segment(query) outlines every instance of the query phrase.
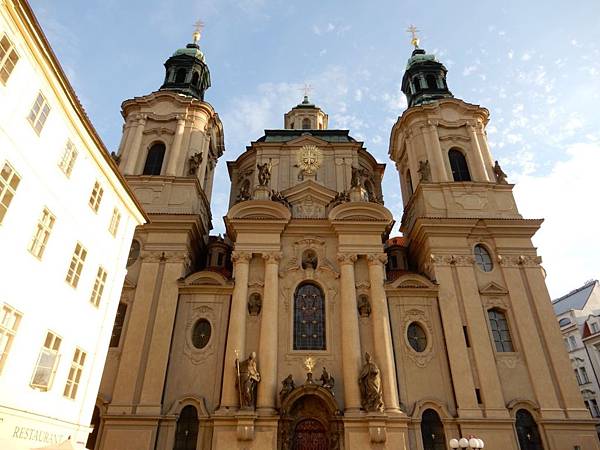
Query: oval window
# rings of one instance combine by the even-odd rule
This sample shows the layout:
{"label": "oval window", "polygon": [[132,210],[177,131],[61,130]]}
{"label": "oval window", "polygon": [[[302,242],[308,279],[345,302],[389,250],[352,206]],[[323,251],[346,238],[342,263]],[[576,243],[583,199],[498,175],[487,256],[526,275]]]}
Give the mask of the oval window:
{"label": "oval window", "polygon": [[483,245],[477,244],[474,248],[475,261],[478,266],[481,270],[485,272],[489,272],[493,269],[493,265],[492,260],[490,254],[487,250]]}
{"label": "oval window", "polygon": [[139,241],[135,240],[133,240],[131,245],[130,250],[127,261],[127,267],[129,267],[134,264],[137,260],[140,254],[140,251],[141,247]]}
{"label": "oval window", "polygon": [[210,340],[212,328],[210,322],[205,319],[199,319],[194,326],[192,336],[192,342],[195,347],[199,349],[205,348]]}
{"label": "oval window", "polygon": [[422,352],[426,350],[427,344],[427,337],[425,332],[421,326],[418,323],[414,322],[409,325],[407,332],[407,338],[410,345],[416,352]]}

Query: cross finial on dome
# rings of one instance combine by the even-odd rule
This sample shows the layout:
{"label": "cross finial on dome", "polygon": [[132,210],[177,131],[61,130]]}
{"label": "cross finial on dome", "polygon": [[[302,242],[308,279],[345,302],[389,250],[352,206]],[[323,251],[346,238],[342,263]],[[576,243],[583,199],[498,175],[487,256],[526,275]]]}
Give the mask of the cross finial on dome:
{"label": "cross finial on dome", "polygon": [[304,96],[303,103],[307,103],[309,102],[308,98],[310,93],[313,89],[311,85],[307,83],[305,83],[303,87],[299,89],[303,94]]}
{"label": "cross finial on dome", "polygon": [[196,44],[200,41],[202,31],[204,27],[204,23],[202,21],[198,20],[194,25],[193,42],[195,44]]}
{"label": "cross finial on dome", "polygon": [[412,38],[411,39],[411,43],[415,48],[415,49],[419,48],[420,39],[419,38],[417,34],[419,31],[415,26],[411,24],[406,31],[410,33],[411,33]]}

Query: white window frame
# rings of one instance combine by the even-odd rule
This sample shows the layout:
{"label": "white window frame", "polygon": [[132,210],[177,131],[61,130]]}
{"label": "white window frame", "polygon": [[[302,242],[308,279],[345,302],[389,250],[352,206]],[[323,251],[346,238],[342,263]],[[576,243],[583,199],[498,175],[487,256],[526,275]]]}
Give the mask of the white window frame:
{"label": "white window frame", "polygon": [[77,347],[76,347],[71,365],[63,393],[64,397],[74,400],[76,397],[84,366],[86,357],[87,356],[86,352]]}
{"label": "white window frame", "polygon": [[76,288],[78,284],[85,261],[87,255],[87,251],[83,245],[79,242],[77,242],[71,260],[67,273],[65,281],[74,288]]}
{"label": "white window frame", "polygon": [[7,359],[19,325],[22,318],[22,314],[8,304],[3,304],[0,310],[0,374],[1,374]]}
{"label": "white window frame", "polygon": [[68,178],[70,177],[77,157],[78,156],[78,152],[75,146],[71,140],[67,140],[63,153],[58,165],[61,170],[66,176]]}
{"label": "white window frame", "polygon": [[4,85],[6,85],[19,59],[19,56],[12,42],[5,33],[0,38],[0,82]]}
{"label": "white window frame", "polygon": [[37,96],[27,117],[27,118],[31,125],[38,135],[40,135],[42,131],[51,110],[47,100],[40,90]]}
{"label": "white window frame", "polygon": [[[63,339],[52,331],[48,331],[38,357],[32,376],[30,383],[31,387],[42,391],[46,391],[50,390],[56,373],[60,358],[60,346]],[[42,383],[36,380],[37,376],[42,376],[41,370],[47,370],[50,372],[45,383]],[[51,359],[51,364],[44,366],[41,365],[44,358]]]}
{"label": "white window frame", "polygon": [[97,307],[99,306],[104,289],[106,282],[107,277],[107,273],[102,266],[99,266],[94,284],[90,298],[90,303]]}
{"label": "white window frame", "polygon": [[55,217],[48,208],[44,208],[35,228],[33,236],[28,249],[32,255],[41,260],[54,224],[56,219]]}
{"label": "white window frame", "polygon": [[121,218],[121,215],[118,209],[114,207],[108,230],[113,237],[116,237]]}
{"label": "white window frame", "polygon": [[1,224],[16,193],[19,184],[21,180],[21,178],[11,164],[5,161],[1,171],[0,172],[0,224]]}
{"label": "white window frame", "polygon": [[102,187],[97,180],[95,183],[88,203],[92,210],[96,213],[98,212],[104,191]]}

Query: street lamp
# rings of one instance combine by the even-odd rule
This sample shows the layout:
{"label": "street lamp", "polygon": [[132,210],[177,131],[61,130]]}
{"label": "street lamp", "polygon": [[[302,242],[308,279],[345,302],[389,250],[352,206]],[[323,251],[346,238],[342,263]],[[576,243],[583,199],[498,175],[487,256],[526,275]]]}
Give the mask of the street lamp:
{"label": "street lamp", "polygon": [[470,435],[468,439],[463,437],[459,439],[454,438],[449,441],[449,444],[452,449],[463,449],[478,450],[484,448],[484,444],[483,440],[471,435]]}

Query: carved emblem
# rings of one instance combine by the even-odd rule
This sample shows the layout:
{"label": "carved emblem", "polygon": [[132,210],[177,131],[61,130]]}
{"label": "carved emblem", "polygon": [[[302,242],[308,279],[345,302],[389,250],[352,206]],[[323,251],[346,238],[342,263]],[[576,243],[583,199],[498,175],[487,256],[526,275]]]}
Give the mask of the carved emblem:
{"label": "carved emblem", "polygon": [[317,146],[311,145],[304,145],[300,150],[298,157],[298,166],[304,174],[311,175],[317,171],[321,164],[323,156],[321,150]]}

